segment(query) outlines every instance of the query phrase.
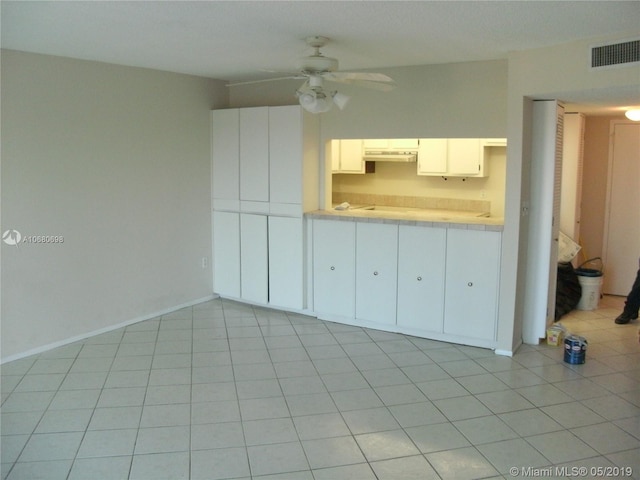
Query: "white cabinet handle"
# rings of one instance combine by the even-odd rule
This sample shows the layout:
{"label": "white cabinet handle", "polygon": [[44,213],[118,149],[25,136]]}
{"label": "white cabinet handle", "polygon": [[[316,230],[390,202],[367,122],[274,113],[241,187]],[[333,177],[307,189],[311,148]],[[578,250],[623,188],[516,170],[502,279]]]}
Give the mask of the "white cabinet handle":
{"label": "white cabinet handle", "polygon": [[422,277],[420,276],[418,276],[417,279],[417,281],[422,281]]}
{"label": "white cabinet handle", "polygon": [[334,271],[332,270],[335,270],[335,267],[333,266],[331,266],[330,269],[330,270]]}
{"label": "white cabinet handle", "polygon": [[473,282],[468,282],[468,286],[471,287],[473,286]]}

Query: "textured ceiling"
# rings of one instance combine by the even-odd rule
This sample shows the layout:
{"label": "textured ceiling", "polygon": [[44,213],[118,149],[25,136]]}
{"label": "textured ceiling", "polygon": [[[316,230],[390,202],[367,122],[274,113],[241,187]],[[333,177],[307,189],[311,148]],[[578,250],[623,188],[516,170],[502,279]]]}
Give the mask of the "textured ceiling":
{"label": "textured ceiling", "polygon": [[298,58],[312,53],[303,40],[308,35],[322,35],[332,38],[322,53],[339,58],[341,71],[506,58],[508,52],[554,45],[580,39],[618,34],[638,37],[640,30],[640,1],[351,1],[132,1],[2,1],[1,5],[1,42],[3,48],[158,69],[233,81],[263,78],[275,75],[267,71],[289,72],[295,69]]}

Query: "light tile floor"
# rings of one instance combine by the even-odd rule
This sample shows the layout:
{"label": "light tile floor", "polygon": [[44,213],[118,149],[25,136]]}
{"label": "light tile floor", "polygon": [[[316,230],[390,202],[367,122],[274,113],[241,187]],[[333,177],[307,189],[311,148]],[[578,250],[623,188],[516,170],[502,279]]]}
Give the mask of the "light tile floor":
{"label": "light tile floor", "polygon": [[324,322],[308,317],[252,307],[218,299],[24,359],[2,365],[1,451],[3,480],[234,479],[435,479],[512,478],[515,467],[519,476],[605,478],[607,467],[614,478],[640,478],[640,349],[636,322],[622,327],[613,324],[624,299],[606,296],[596,311],[574,311],[561,320],[571,332],[586,336],[589,342],[585,365],[564,364],[562,347],[522,346],[513,358],[494,355],[492,351]]}

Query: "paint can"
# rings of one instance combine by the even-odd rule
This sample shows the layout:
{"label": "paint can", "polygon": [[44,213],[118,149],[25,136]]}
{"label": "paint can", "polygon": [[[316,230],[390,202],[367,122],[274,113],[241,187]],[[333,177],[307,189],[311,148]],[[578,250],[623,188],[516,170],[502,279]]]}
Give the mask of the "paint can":
{"label": "paint can", "polygon": [[584,364],[586,355],[587,344],[587,340],[583,337],[571,334],[565,337],[564,344],[565,349],[564,352],[564,362],[571,364]]}

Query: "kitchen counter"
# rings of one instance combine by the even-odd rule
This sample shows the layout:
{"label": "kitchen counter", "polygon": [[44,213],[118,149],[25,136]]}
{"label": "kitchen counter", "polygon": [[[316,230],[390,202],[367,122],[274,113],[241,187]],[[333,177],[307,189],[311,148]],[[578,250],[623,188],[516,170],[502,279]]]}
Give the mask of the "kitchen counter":
{"label": "kitchen counter", "polygon": [[503,217],[489,217],[487,212],[472,212],[456,210],[432,209],[426,209],[406,207],[364,206],[352,206],[345,210],[322,210],[312,211],[305,214],[306,218],[322,218],[338,220],[379,223],[392,223],[431,226],[435,224],[440,224],[444,227],[477,229],[482,230],[502,231],[504,223]]}

